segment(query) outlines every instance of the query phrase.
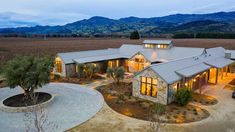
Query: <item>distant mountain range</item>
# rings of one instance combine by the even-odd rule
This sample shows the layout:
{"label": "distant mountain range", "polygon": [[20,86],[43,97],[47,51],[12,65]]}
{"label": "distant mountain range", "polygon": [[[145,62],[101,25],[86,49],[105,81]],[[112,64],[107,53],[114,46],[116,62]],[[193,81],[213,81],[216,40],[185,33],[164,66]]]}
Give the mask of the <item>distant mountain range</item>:
{"label": "distant mountain range", "polygon": [[204,32],[209,33],[207,32],[220,33],[235,33],[235,12],[217,12],[219,13],[203,14],[178,14],[161,17],[145,18],[130,17],[118,19],[118,20],[97,16],[87,19],[75,22],[60,26],[40,26],[28,27],[10,28],[6,28],[0,29],[0,34],[9,34],[13,33],[20,34],[74,34],[83,36],[84,35],[90,36],[91,35],[108,35],[112,34],[121,35],[129,35],[129,33],[137,29],[142,35],[153,36],[156,34],[181,33],[193,33]]}

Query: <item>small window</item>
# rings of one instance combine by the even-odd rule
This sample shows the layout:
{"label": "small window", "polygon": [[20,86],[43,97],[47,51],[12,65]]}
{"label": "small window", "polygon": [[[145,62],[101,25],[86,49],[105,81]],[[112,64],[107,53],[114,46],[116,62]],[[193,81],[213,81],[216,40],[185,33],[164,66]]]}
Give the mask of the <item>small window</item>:
{"label": "small window", "polygon": [[156,85],[157,85],[157,79],[153,79],[153,84]]}
{"label": "small window", "polygon": [[153,78],[147,78],[147,83],[151,83],[152,79]]}
{"label": "small window", "polygon": [[141,77],[141,82],[146,82],[146,77]]}

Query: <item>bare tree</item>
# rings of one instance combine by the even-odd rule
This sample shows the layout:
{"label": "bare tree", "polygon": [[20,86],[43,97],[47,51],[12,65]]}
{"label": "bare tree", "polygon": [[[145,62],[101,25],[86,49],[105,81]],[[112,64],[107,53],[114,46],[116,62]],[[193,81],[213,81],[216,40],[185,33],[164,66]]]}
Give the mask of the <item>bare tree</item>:
{"label": "bare tree", "polygon": [[[53,122],[48,120],[48,113],[45,108],[41,105],[37,105],[36,107],[32,107],[29,111],[24,113],[24,114],[25,132],[50,132],[57,131],[55,130],[59,127]],[[37,97],[34,93],[33,100],[33,102],[36,106],[37,102]]]}
{"label": "bare tree", "polygon": [[154,118],[153,120],[153,115],[152,111],[153,113],[152,109],[150,109],[149,116],[149,122],[150,120],[149,127],[149,131],[152,132],[161,132],[161,128],[162,128],[166,125],[165,122],[162,117],[161,114],[160,110],[155,110]]}

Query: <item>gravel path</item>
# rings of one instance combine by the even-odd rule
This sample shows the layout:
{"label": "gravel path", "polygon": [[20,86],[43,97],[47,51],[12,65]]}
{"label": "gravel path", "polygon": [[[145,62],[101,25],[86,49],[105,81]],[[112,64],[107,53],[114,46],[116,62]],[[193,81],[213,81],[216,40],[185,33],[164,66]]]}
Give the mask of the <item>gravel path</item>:
{"label": "gravel path", "polygon": [[[54,131],[63,131],[69,129],[86,121],[92,117],[102,108],[104,100],[101,94],[95,90],[90,89],[86,87],[75,84],[59,83],[51,83],[38,90],[39,91],[48,92],[55,95],[55,100],[50,106],[46,107],[46,110],[49,122],[52,122],[59,127]],[[0,132],[13,131],[19,131],[17,132],[25,131],[24,113],[9,113],[0,111]],[[0,101],[8,97],[22,92],[20,88],[11,89],[7,88],[2,88],[4,89],[0,89]]]}

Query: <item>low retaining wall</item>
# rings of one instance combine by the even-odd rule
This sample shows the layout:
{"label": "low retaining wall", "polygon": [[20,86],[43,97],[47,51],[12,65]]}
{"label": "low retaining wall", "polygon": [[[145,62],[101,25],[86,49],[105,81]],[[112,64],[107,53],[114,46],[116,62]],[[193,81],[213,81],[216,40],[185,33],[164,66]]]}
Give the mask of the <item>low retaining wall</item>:
{"label": "low retaining wall", "polygon": [[51,94],[50,93],[51,97],[48,101],[47,101],[40,104],[30,106],[22,107],[11,107],[4,105],[3,101],[7,99],[4,99],[4,100],[0,102],[0,110],[6,112],[16,112],[14,113],[21,112],[28,112],[36,110],[42,108],[44,108],[53,103],[54,99],[55,96]]}

